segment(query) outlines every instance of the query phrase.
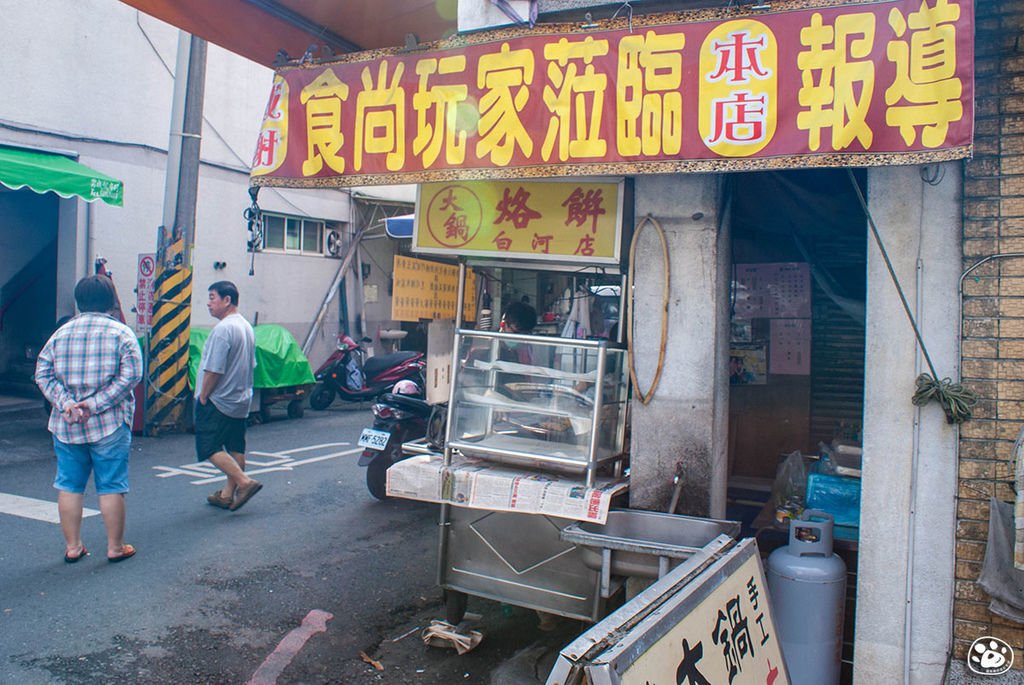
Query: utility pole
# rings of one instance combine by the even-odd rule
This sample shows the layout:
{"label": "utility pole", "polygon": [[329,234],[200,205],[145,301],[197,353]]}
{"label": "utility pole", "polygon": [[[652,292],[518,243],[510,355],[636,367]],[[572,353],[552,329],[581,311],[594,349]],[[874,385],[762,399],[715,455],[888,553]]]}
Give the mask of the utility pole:
{"label": "utility pole", "polygon": [[158,230],[157,258],[152,326],[149,339],[147,366],[146,431],[150,435],[181,428],[188,395],[188,369],[192,284],[192,248],[194,243],[207,47],[206,41],[180,31],[171,118],[163,217],[163,223]]}

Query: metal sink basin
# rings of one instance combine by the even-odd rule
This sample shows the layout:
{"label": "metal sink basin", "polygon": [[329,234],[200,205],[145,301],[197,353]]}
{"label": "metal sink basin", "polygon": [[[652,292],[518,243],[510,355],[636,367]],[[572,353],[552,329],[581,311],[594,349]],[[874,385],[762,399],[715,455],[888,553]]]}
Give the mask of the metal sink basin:
{"label": "metal sink basin", "polygon": [[740,533],[740,523],[735,521],[718,520],[631,509],[610,510],[605,525],[588,522],[576,522],[561,530],[562,539],[578,545],[581,549],[584,563],[591,569],[602,571],[602,576],[636,576],[650,578],[658,578],[723,534],[735,539]]}

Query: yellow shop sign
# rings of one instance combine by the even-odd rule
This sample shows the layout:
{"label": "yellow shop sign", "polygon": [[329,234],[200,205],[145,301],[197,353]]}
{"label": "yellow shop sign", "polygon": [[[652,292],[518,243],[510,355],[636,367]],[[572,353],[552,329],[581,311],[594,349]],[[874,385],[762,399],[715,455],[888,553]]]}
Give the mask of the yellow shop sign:
{"label": "yellow shop sign", "polygon": [[498,257],[538,261],[577,262],[587,264],[617,264],[620,259],[622,215],[622,183],[585,181],[478,181],[421,184],[419,188],[413,244],[414,251],[449,255]]}

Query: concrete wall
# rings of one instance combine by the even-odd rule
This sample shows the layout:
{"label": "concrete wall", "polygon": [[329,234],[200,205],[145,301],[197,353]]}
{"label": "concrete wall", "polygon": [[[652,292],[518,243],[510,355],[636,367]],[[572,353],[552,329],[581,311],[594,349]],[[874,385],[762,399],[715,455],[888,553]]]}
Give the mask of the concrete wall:
{"label": "concrete wall", "polygon": [[[465,32],[487,29],[512,24],[512,20],[494,4],[488,0],[480,0],[476,2],[458,2],[458,31]],[[524,20],[529,18],[529,2],[525,0],[510,0],[508,5]]]}
{"label": "concrete wall", "polygon": [[[940,683],[951,639],[956,478],[956,429],[947,424],[942,409],[934,403],[918,408],[911,403],[917,374],[929,370],[918,351],[913,331],[874,240],[869,237],[868,252],[864,448],[855,641],[855,682],[862,683],[896,682],[903,670],[908,618],[905,614],[908,575],[910,579],[910,683]],[[961,179],[959,162],[937,166],[877,168],[868,171],[869,206],[939,377],[957,377],[958,300]],[[922,181],[922,174],[939,173],[934,185]]]}
{"label": "concrete wall", "polygon": [[[378,353],[383,353],[384,349],[377,339],[379,329],[399,328],[399,324],[391,319],[391,298],[388,291],[393,264],[393,259],[398,247],[398,241],[389,237],[383,237],[378,239],[366,240],[361,245],[361,260],[370,266],[369,276],[363,281],[366,286],[376,286],[378,295],[377,302],[362,302],[365,315],[365,334],[374,339],[378,343],[374,350]],[[358,315],[359,311],[352,311],[353,316]]]}
{"label": "concrete wall", "polygon": [[[659,221],[666,234],[670,268],[668,339],[661,380],[648,406],[634,400],[632,408],[631,463],[631,507],[665,510],[671,498],[672,480],[678,462],[683,463],[685,484],[679,512],[723,517],[725,508],[728,399],[727,364],[728,281],[729,267],[727,227],[720,230],[718,214],[723,177],[714,175],[637,176],[635,184],[637,226],[648,213]],[[640,387],[649,390],[660,355],[662,291],[665,276],[661,246],[653,229],[644,228],[636,253],[635,326],[633,350]]]}
{"label": "concrete wall", "polygon": [[74,199],[60,199],[59,204],[57,228],[58,241],[57,252],[56,315],[57,319],[74,313],[75,309],[73,290],[78,278],[79,271],[78,266],[86,263],[85,227],[91,225],[91,215],[94,205]]}

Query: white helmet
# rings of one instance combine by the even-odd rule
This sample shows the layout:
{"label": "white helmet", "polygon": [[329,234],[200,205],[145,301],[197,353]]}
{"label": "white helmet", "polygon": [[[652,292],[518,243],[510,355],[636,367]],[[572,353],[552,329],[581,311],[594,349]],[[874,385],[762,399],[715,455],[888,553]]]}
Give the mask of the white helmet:
{"label": "white helmet", "polygon": [[397,381],[392,390],[393,394],[415,395],[419,395],[421,391],[417,383],[408,379]]}

